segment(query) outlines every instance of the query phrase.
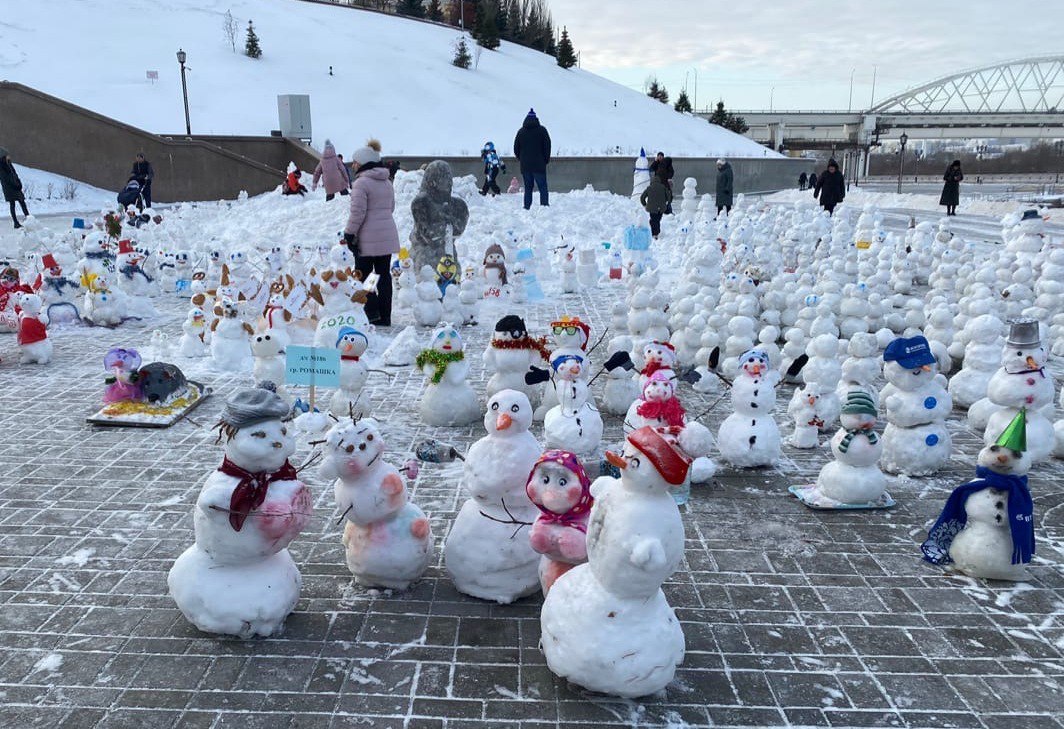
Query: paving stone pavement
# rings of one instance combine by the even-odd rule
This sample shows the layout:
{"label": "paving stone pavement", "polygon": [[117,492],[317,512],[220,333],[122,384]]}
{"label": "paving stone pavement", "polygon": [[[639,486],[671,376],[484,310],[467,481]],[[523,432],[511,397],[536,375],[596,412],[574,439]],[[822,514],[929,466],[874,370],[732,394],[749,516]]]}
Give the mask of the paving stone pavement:
{"label": "paving stone pavement", "polygon": [[[888,512],[813,512],[785,493],[788,484],[809,482],[829,456],[826,448],[802,452],[785,447],[785,459],[774,469],[722,472],[682,509],[687,538],[685,563],[663,588],[683,624],[688,647],[685,662],[664,694],[645,701],[623,701],[589,694],[553,677],[538,649],[540,597],[501,607],[458,594],[446,576],[440,551],[426,578],[402,594],[356,587],[345,566],[329,485],[308,470],[316,511],[311,525],[291,549],[305,579],[301,599],[282,637],[244,641],[204,636],[186,622],[167,595],[166,574],[173,560],[192,542],[192,510],[201,482],[222,458],[211,431],[227,392],[251,379],[218,375],[191,364],[187,370],[214,385],[218,394],[188,420],[164,431],[92,428],[83,421],[96,407],[102,387],[101,357],[110,345],[142,345],[157,325],[176,338],[185,306],[174,299],[157,322],[120,328],[55,331],[56,361],[48,367],[18,367],[11,335],[0,340],[0,457],[8,464],[0,504],[0,726],[13,728],[290,727],[445,729],[552,727],[866,726],[1061,729],[1064,725],[1064,487],[1060,462],[1036,467],[1031,476],[1039,551],[1029,584],[986,583],[948,574],[921,561],[918,545],[952,487],[971,478],[980,440],[957,419],[951,422],[957,452],[947,472],[929,480],[892,479],[889,489],[900,503]],[[383,422],[393,461],[402,461],[416,441],[431,435],[467,448],[482,429],[435,429],[418,424],[415,405],[424,380],[408,368],[371,379],[374,410]],[[424,466],[411,497],[429,513],[439,548],[461,503],[459,464]],[[532,329],[541,333],[556,314],[579,314],[601,333],[616,292],[605,289],[523,309]],[[491,326],[466,331],[469,350],[479,355]],[[716,397],[686,392],[689,411],[700,412]],[[782,387],[777,412],[785,434],[790,425],[783,413],[792,388]],[[714,429],[728,412],[726,398],[705,419]],[[608,441],[619,438],[620,420],[607,419]],[[481,387],[486,380],[474,355],[473,380]],[[304,444],[295,463],[311,453]]]}

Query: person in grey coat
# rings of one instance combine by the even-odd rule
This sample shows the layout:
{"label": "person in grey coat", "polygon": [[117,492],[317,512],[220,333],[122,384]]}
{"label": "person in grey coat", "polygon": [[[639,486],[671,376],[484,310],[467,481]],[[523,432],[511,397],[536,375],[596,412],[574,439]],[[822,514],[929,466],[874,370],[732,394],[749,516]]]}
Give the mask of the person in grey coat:
{"label": "person in grey coat", "polygon": [[729,213],[733,204],[734,188],[733,171],[730,163],[722,159],[718,159],[716,165],[718,172],[716,180],[716,188],[715,193],[717,210],[718,214],[723,210]]}
{"label": "person in grey coat", "polygon": [[22,227],[16,216],[16,202],[20,205],[24,216],[29,216],[24,196],[22,183],[14,167],[8,152],[5,148],[0,147],[0,185],[5,199],[9,204],[11,217],[14,223],[14,228],[18,229]]}

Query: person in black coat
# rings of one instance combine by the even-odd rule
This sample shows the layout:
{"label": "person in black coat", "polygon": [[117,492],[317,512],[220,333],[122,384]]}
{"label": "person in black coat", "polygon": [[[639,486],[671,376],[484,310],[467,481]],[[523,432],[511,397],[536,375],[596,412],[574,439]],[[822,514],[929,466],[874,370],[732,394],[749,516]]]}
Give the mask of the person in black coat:
{"label": "person in black coat", "polygon": [[818,177],[813,196],[818,198],[823,208],[831,214],[838,203],[842,202],[845,197],[845,182],[843,173],[839,170],[837,162],[833,158],[828,161],[827,169]]}
{"label": "person in black coat", "polygon": [[803,171],[799,176],[798,180],[799,184],[799,189],[803,192],[806,188],[808,180],[807,174]]}
{"label": "person in black coat", "polygon": [[524,209],[530,209],[532,202],[533,183],[539,190],[541,206],[548,206],[549,202],[546,171],[551,157],[551,140],[547,129],[540,124],[534,109],[530,109],[524,120],[521,128],[516,134],[513,146],[514,155],[519,161],[524,187]]}
{"label": "person in black coat", "polygon": [[154,171],[151,163],[147,161],[143,152],[137,152],[130,175],[131,179],[136,179],[141,186],[141,196],[144,207],[151,207],[151,186],[154,175]]}
{"label": "person in black coat", "polygon": [[16,216],[16,203],[20,204],[24,216],[30,216],[26,204],[21,181],[6,149],[0,147],[0,185],[5,199],[10,205],[10,214],[14,224],[14,228],[18,229],[22,227]]}
{"label": "person in black coat", "polygon": [[956,208],[959,203],[959,184],[964,178],[961,168],[961,164],[959,160],[954,160],[947,168],[943,177],[944,181],[944,185],[939,204],[946,207],[946,215],[956,216]]}
{"label": "person in black coat", "polygon": [[817,176],[815,172],[809,172],[808,183],[808,189],[815,189],[817,182]]}

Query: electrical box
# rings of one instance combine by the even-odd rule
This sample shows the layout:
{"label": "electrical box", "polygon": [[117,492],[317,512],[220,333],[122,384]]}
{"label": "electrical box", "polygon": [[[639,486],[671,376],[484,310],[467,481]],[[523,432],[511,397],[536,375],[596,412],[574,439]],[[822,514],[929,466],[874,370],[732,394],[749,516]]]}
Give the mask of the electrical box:
{"label": "electrical box", "polygon": [[278,107],[280,131],[282,136],[295,138],[309,142],[312,137],[311,122],[310,99],[309,95],[290,94],[288,95],[278,95]]}

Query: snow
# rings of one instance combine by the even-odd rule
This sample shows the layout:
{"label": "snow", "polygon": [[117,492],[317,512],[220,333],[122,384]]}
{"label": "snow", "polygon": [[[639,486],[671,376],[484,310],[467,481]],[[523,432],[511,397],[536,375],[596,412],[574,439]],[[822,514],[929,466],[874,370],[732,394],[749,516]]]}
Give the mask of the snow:
{"label": "snow", "polygon": [[[885,209],[897,209],[922,210],[942,212],[943,208],[939,203],[939,194],[933,194],[874,192],[851,186],[846,195],[846,203],[850,206],[859,208],[868,205]],[[1031,204],[1013,200],[995,200],[963,197],[957,210],[963,215],[983,215],[997,217],[1031,208]],[[786,190],[767,196],[766,201],[780,203],[806,202],[812,199],[810,191]]]}
{"label": "snow", "polygon": [[65,555],[56,559],[55,563],[61,565],[70,565],[80,567],[84,567],[87,563],[95,554],[96,550],[92,548],[81,548],[68,555]]}
{"label": "snow", "polygon": [[34,665],[30,675],[42,672],[50,675],[58,673],[63,664],[64,660],[63,656],[55,652],[47,654],[38,660]]}
{"label": "snow", "polygon": [[[23,3],[17,17],[0,26],[0,78],[19,82],[151,132],[172,133],[183,130],[184,114],[177,48],[185,49],[191,126],[194,133],[265,135],[278,126],[277,94],[310,94],[315,147],[331,137],[341,153],[350,152],[372,135],[381,138],[386,155],[477,154],[484,141],[494,140],[502,156],[510,156],[512,139],[529,107],[534,107],[553,138],[555,155],[636,156],[641,146],[679,156],[778,157],[763,146],[583,70],[559,68],[552,57],[504,42],[498,51],[482,51],[477,69],[463,70],[451,65],[458,30],[381,14],[286,0],[175,0],[164,5],[148,0],[128,0],[117,14],[109,0],[56,0],[46,3]],[[259,60],[242,55],[247,19],[252,19],[264,53]],[[222,20],[229,9],[240,27],[235,54],[223,35]],[[101,50],[101,39],[123,39]],[[148,70],[158,71],[159,81],[147,81]]]}
{"label": "snow", "polygon": [[[14,166],[23,184],[23,191],[29,211],[33,215],[66,213],[91,210],[95,211],[116,205],[116,192],[101,189],[70,178],[40,170],[23,166],[15,163]],[[17,150],[11,153],[15,160]],[[0,69],[4,62],[0,59]]]}

